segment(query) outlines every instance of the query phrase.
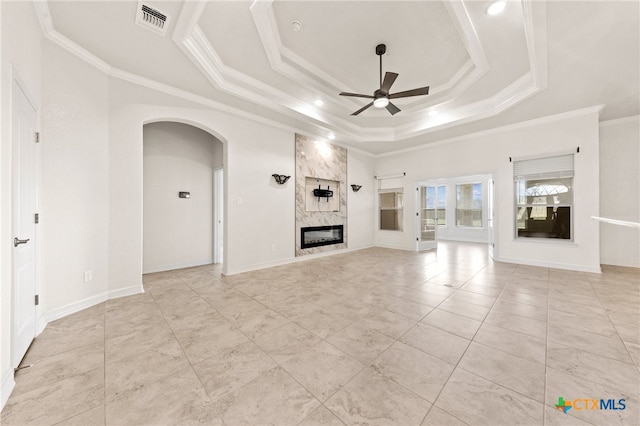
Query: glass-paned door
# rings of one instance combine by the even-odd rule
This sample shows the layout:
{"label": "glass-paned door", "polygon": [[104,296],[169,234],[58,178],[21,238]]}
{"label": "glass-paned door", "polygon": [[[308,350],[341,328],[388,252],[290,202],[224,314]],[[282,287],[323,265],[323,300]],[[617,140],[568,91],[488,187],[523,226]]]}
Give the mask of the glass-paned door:
{"label": "glass-paned door", "polygon": [[418,234],[416,238],[418,250],[427,250],[437,248],[437,239],[438,217],[439,219],[438,208],[439,204],[437,199],[438,195],[438,190],[437,186],[420,186],[417,191],[419,199],[418,205],[420,209],[417,214],[418,220]]}
{"label": "glass-paned door", "polygon": [[496,256],[495,242],[496,238],[495,233],[495,183],[492,177],[488,181],[488,204],[487,221],[488,243],[488,248],[489,256],[494,260]]}

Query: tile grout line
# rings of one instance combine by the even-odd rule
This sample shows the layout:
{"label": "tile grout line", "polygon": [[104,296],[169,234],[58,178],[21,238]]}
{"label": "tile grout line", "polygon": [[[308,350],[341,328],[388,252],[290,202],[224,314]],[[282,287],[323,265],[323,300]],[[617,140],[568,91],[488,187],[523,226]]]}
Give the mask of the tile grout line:
{"label": "tile grout line", "polygon": [[[198,294],[198,296],[208,304],[213,309],[219,314],[235,329],[246,337],[256,347],[267,357],[275,364],[275,367],[268,370],[270,371],[276,368],[281,370],[289,377],[299,385],[315,399],[322,406],[324,406],[324,403],[318,399],[315,395],[294,377],[282,366],[268,353],[250,337],[232,323],[222,314],[207,300]],[[246,383],[241,385],[220,397],[214,400],[209,393],[206,388],[200,377],[194,369],[194,373],[198,378],[209,398],[213,405],[218,401],[230,394],[234,393],[247,386],[265,374],[264,372],[253,378]],[[241,290],[235,290],[241,292],[241,293],[264,306],[268,309],[282,316],[279,312],[277,312],[268,306],[257,300],[252,296],[245,293]],[[289,322],[277,327],[269,332],[274,331],[285,326],[294,322],[285,317]],[[225,424],[224,419],[215,407],[213,408],[219,416],[220,420]],[[187,358],[191,365],[193,370],[193,365],[187,356]],[[303,418],[300,422],[304,421],[309,414]],[[242,343],[234,347],[234,348],[244,344]],[[308,330],[310,333],[315,334]],[[320,340],[324,342],[324,339]],[[330,398],[328,396],[327,400]],[[316,410],[314,409],[312,412]]]}
{"label": "tile grout line", "polygon": [[615,323],[611,318],[610,309],[606,308],[601,299],[600,294],[593,286],[593,284],[587,279],[590,287],[597,297],[599,302],[606,313],[606,315],[610,322],[616,332],[616,335],[618,339],[622,344],[632,364],[640,369],[640,365],[636,363],[634,358],[628,348],[617,327]]}
{"label": "tile grout line", "polygon": [[[478,331],[481,327],[484,319],[481,324],[476,331],[471,339],[466,339],[470,341],[469,342],[458,360],[451,371],[444,383],[435,397],[433,403],[431,403],[431,406],[423,418],[422,421],[423,423],[433,408],[436,404],[440,396],[447,385],[451,377],[458,368],[460,363],[474,339]],[[439,409],[459,420],[466,424],[467,423],[457,417],[453,414],[439,407],[437,407]],[[475,274],[470,277],[465,283],[469,281],[487,267],[489,264],[488,262],[482,269]],[[462,286],[458,288],[440,303],[438,306],[443,303],[457,292]],[[492,305],[493,306],[497,300],[497,296]]]}

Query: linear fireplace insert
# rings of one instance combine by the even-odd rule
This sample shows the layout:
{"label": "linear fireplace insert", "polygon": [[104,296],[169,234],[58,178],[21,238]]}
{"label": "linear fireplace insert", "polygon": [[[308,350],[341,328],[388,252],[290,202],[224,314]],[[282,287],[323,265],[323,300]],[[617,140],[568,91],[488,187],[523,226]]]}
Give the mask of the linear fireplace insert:
{"label": "linear fireplace insert", "polygon": [[301,228],[301,247],[302,249],[328,245],[344,243],[343,232],[343,225],[330,225],[328,226],[305,227]]}

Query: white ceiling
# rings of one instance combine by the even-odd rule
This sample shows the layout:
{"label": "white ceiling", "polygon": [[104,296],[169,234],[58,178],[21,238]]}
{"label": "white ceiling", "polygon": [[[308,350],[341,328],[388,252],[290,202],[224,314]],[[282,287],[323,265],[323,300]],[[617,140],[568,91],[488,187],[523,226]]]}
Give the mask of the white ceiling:
{"label": "white ceiling", "polygon": [[[256,115],[317,137],[336,136],[336,142],[376,154],[394,151],[467,133],[590,106],[605,105],[600,119],[605,120],[640,114],[640,56],[639,3],[635,1],[556,1],[508,0],[505,11],[496,17],[485,14],[489,1],[254,1],[144,1],[169,16],[167,35],[162,36],[134,24],[138,1],[51,1],[36,3],[43,27],[50,38],[114,76],[149,85],[209,105]],[[349,115],[369,102],[365,99],[337,96],[342,91],[370,94],[379,87],[379,60],[374,47],[381,42],[387,44],[382,70],[399,73],[391,93],[430,85],[430,95],[392,101],[403,111],[393,116],[384,109],[371,108],[357,116]],[[292,20],[302,23],[299,31],[292,30]],[[325,102],[319,107],[313,103],[318,98]]]}

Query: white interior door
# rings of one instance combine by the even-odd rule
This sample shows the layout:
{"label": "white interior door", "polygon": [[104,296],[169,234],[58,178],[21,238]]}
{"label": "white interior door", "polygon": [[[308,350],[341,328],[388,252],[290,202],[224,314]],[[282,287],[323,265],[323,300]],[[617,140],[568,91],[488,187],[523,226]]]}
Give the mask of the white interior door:
{"label": "white interior door", "polygon": [[430,186],[420,185],[417,190],[418,198],[416,205],[420,208],[416,215],[418,222],[416,227],[418,234],[416,237],[418,251],[433,249],[437,248],[437,232],[438,212],[436,198],[437,190],[437,186]]}
{"label": "white interior door", "polygon": [[494,187],[495,183],[493,179],[489,178],[487,187],[488,189],[488,199],[487,220],[488,242],[488,248],[489,256],[494,260],[496,253],[495,244],[495,191]]}
{"label": "white interior door", "polygon": [[35,221],[37,188],[36,159],[36,128],[37,116],[35,108],[19,84],[14,81],[13,88],[13,128],[12,132],[13,160],[13,260],[12,364],[14,368],[18,366],[36,334],[36,308],[35,304],[36,286],[36,234]]}

